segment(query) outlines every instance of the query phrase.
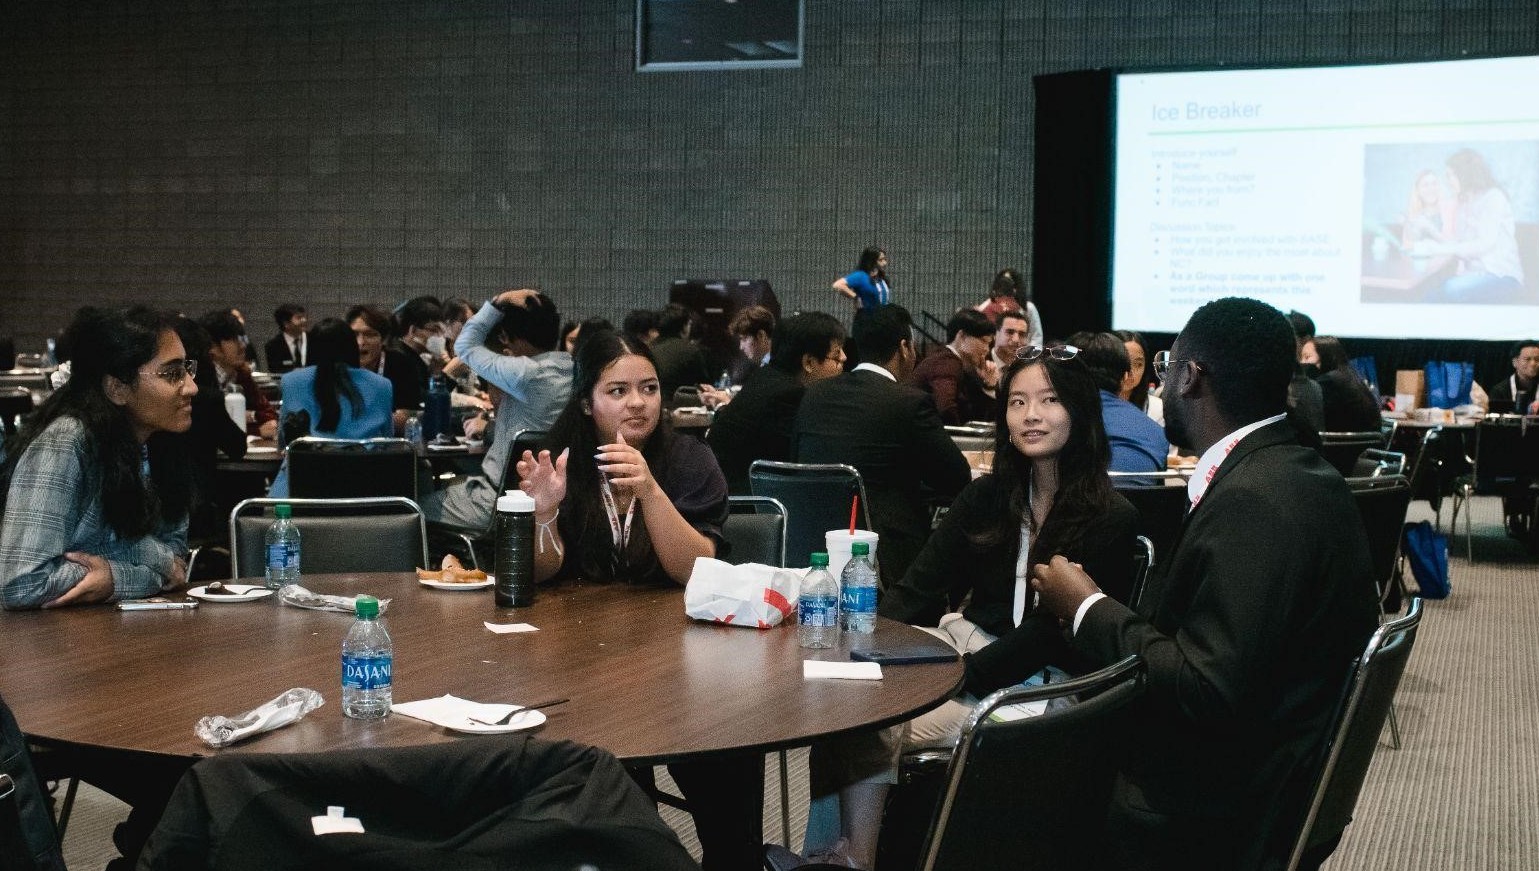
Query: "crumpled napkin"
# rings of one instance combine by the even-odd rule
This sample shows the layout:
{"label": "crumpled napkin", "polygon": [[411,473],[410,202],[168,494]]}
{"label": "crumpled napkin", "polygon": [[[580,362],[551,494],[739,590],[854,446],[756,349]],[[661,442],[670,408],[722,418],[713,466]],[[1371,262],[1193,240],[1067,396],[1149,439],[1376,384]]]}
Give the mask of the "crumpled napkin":
{"label": "crumpled napkin", "polygon": [[277,729],[297,721],[313,710],[323,705],[324,700],[320,693],[312,689],[293,688],[261,706],[234,717],[218,715],[201,718],[193,730],[199,738],[212,747],[224,747],[257,734]]}
{"label": "crumpled napkin", "polygon": [[[333,611],[351,614],[355,613],[356,596],[341,596],[317,594],[296,584],[282,586],[278,593],[279,598],[284,604],[307,609]],[[379,598],[379,610],[381,614],[385,613],[391,600],[387,598]]]}
{"label": "crumpled napkin", "polygon": [[734,565],[707,557],[697,557],[685,590],[685,607],[687,616],[701,620],[766,629],[779,625],[795,612],[800,586],[807,570],[785,569],[759,564]]}

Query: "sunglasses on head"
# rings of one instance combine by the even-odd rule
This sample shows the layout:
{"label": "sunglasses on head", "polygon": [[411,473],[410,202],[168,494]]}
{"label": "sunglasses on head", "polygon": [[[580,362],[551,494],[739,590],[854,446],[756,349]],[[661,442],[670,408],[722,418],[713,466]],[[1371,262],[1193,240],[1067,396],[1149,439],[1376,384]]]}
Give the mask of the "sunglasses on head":
{"label": "sunglasses on head", "polygon": [[1045,355],[1054,361],[1064,362],[1075,359],[1080,352],[1080,349],[1071,345],[1063,344],[1046,347],[1031,345],[1019,349],[1016,354],[1016,359],[1025,362],[1032,362],[1041,358]]}

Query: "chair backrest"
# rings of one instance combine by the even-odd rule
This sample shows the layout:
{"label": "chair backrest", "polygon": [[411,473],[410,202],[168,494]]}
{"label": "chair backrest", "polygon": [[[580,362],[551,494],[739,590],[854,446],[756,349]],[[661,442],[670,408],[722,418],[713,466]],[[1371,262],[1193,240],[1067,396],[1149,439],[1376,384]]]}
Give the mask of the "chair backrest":
{"label": "chair backrest", "polygon": [[1363,522],[1368,542],[1375,583],[1382,601],[1394,580],[1396,568],[1400,557],[1404,523],[1412,495],[1410,481],[1401,475],[1385,477],[1349,478],[1348,483]]}
{"label": "chair backrest", "polygon": [[993,428],[973,425],[960,426],[956,425],[948,425],[944,428],[960,451],[992,451],[995,446],[995,434]]}
{"label": "chair backrest", "polygon": [[[923,870],[1007,867],[1014,869],[1052,869],[1087,867],[1086,848],[1098,842],[1119,764],[1116,750],[1128,726],[1124,714],[1145,688],[1143,661],[1134,656],[1079,679],[1040,687],[1011,687],[992,694],[977,705],[964,724],[948,774],[948,782],[923,853]],[[1044,714],[1017,719],[993,716],[1003,707],[1057,699],[1074,700],[1066,706],[1050,706]]]}
{"label": "chair backrest", "polygon": [[734,565],[750,563],[778,566],[785,566],[786,509],[777,499],[755,496],[729,496],[729,514],[722,528],[723,537],[729,546],[726,561]]}
{"label": "chair backrest", "polygon": [[775,498],[783,505],[787,515],[786,564],[795,568],[810,565],[810,553],[826,550],[825,533],[830,530],[848,528],[852,498],[859,495],[858,527],[870,530],[869,503],[860,473],[855,467],[843,464],[809,464],[756,460],[750,465],[749,479],[752,495]]}
{"label": "chair backrest", "polygon": [[1140,602],[1149,573],[1154,567],[1156,556],[1154,546],[1147,536],[1139,535],[1135,538],[1133,553],[1134,573],[1128,606],[1136,610]]}
{"label": "chair backrest", "polygon": [[1379,627],[1371,637],[1361,657],[1355,662],[1349,690],[1341,707],[1299,836],[1295,841],[1288,869],[1297,868],[1306,849],[1344,831],[1359,795],[1397,689],[1414,645],[1422,611],[1422,599],[1413,597],[1405,615]]}
{"label": "chair backrest", "polygon": [[[1499,492],[1499,488],[1517,483],[1530,469],[1525,469],[1524,440],[1535,441],[1526,434],[1529,427],[1494,421],[1482,422],[1476,431],[1475,459],[1475,479],[1477,492],[1484,493]],[[1532,458],[1528,459],[1528,465],[1532,467]]]}
{"label": "chair backrest", "polygon": [[1370,448],[1363,451],[1354,464],[1349,477],[1372,477],[1405,475],[1407,461],[1404,453],[1374,448]]}
{"label": "chair backrest", "polygon": [[349,499],[249,499],[238,503],[231,512],[229,523],[232,578],[261,577],[265,572],[264,535],[273,521],[269,510],[280,503],[293,506],[293,521],[302,536],[301,572],[308,574],[373,571],[407,571],[427,566],[426,529],[420,505],[400,496]]}
{"label": "chair backrest", "polygon": [[298,498],[355,498],[381,496],[398,496],[415,500],[417,496],[417,458],[411,443],[404,439],[388,438],[364,439],[339,439],[308,436],[292,440],[286,445],[290,494]]}
{"label": "chair backrest", "polygon": [[1382,430],[1356,432],[1320,432],[1322,443],[1318,449],[1322,456],[1345,477],[1354,474],[1354,466],[1358,458],[1367,448],[1382,449],[1386,446]]}
{"label": "chair backrest", "polygon": [[1171,554],[1179,534],[1189,504],[1187,489],[1181,486],[1156,485],[1137,487],[1118,487],[1117,492],[1127,498],[1139,513],[1139,522],[1136,529],[1137,533],[1149,539],[1157,553]]}

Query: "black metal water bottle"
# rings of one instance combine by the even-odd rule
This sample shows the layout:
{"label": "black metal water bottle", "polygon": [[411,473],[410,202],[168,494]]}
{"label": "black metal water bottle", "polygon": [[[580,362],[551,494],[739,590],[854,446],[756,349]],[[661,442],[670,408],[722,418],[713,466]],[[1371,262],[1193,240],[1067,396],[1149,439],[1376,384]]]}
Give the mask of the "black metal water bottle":
{"label": "black metal water bottle", "polygon": [[520,490],[509,490],[496,501],[495,544],[495,574],[494,595],[496,607],[518,607],[532,605],[535,597],[534,568],[534,528],[535,500]]}

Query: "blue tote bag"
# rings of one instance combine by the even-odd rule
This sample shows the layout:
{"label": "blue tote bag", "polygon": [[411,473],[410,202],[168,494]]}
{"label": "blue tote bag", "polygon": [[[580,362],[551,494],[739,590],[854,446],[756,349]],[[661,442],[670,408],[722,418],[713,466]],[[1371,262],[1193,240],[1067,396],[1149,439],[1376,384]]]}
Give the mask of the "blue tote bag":
{"label": "blue tote bag", "polygon": [[1430,361],[1425,366],[1425,373],[1427,393],[1427,406],[1448,409],[1471,403],[1471,391],[1473,384],[1474,365],[1470,362],[1458,362]]}
{"label": "blue tote bag", "polygon": [[1404,550],[1422,597],[1429,599],[1445,599],[1451,594],[1447,553],[1447,536],[1439,532],[1427,520],[1416,523],[1407,523],[1404,528]]}

